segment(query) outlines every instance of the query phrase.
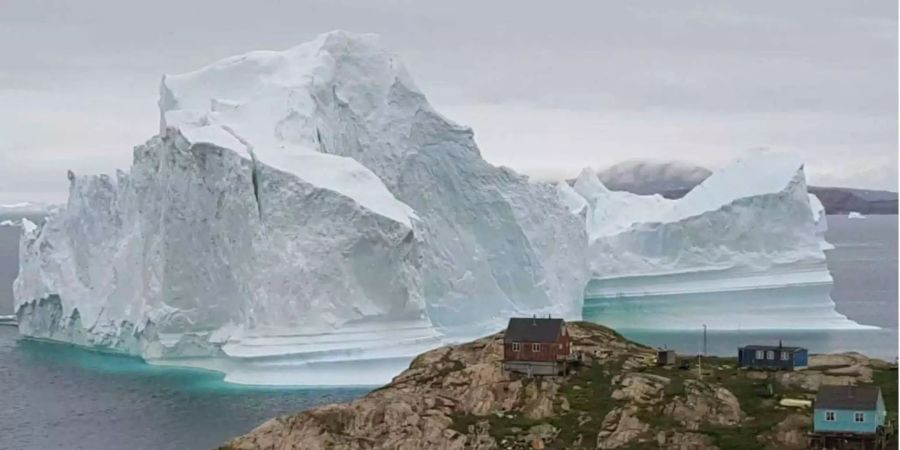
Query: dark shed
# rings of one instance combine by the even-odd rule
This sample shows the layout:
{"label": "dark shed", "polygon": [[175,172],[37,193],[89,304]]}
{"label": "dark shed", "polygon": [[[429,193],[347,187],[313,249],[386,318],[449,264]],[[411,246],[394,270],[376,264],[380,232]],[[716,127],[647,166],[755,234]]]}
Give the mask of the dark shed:
{"label": "dark shed", "polygon": [[660,349],[657,352],[657,365],[661,366],[672,365],[677,364],[677,359],[676,354],[674,350]]}

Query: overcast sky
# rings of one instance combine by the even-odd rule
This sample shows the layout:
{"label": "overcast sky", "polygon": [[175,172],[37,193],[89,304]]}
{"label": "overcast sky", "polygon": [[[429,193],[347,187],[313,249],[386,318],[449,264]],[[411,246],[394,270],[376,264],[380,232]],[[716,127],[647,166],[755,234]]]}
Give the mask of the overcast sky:
{"label": "overcast sky", "polygon": [[61,201],[65,198],[67,168],[82,174],[108,172],[130,166],[131,148],[152,136],[158,130],[157,93],[161,74],[185,72],[226,56],[258,49],[285,49],[333,29],[381,33],[384,44],[401,55],[413,77],[439,112],[472,128],[484,156],[491,161],[543,179],[575,175],[584,166],[602,167],[627,159],[681,160],[714,168],[754,148],[797,152],[805,157],[811,184],[893,189],[897,188],[897,6],[897,0],[723,1],[585,2],[464,1],[291,1],[159,0],[138,2],[85,0],[71,1],[0,0],[0,203],[26,200]]}

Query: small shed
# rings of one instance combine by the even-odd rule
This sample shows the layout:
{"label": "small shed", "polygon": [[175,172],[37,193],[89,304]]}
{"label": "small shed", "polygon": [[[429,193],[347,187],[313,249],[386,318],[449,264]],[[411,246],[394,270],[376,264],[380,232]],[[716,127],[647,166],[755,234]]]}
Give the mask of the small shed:
{"label": "small shed", "polygon": [[571,354],[571,340],[565,327],[565,322],[561,319],[531,317],[533,318],[510,318],[504,337],[504,349],[503,368],[510,371],[522,373],[529,375],[554,375],[565,373]]}
{"label": "small shed", "polygon": [[811,448],[819,449],[834,448],[884,448],[886,437],[884,431],[886,409],[881,390],[878,386],[822,385],[819,390],[814,403],[813,431],[810,435]]}
{"label": "small shed", "polygon": [[750,345],[738,348],[738,365],[743,368],[758,369],[795,370],[807,368],[808,362],[808,354],[807,349],[800,347],[789,347],[780,344],[776,346],[756,345]]}
{"label": "small shed", "polygon": [[662,349],[658,349],[657,354],[657,366],[663,366],[674,365],[677,363],[677,359],[676,354],[674,350]]}

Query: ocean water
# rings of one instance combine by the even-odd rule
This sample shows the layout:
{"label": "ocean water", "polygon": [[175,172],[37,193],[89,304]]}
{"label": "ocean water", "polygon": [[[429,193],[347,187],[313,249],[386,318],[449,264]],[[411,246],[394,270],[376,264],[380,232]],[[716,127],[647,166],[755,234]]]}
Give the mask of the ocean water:
{"label": "ocean water", "polygon": [[366,389],[326,389],[286,390],[241,387],[223,383],[221,375],[211,372],[150,366],[136,358],[102,354],[73,347],[18,339],[15,327],[0,326],[0,386],[3,390],[0,408],[0,449],[9,450],[89,449],[104,450],[170,450],[215,448],[228,439],[246,432],[271,417],[298,411],[318,404],[347,401],[365,394]]}
{"label": "ocean water", "polygon": [[[19,339],[14,327],[0,326],[0,384],[3,394],[0,410],[0,450],[90,449],[105,450],[210,449],[274,416],[294,412],[319,404],[351,400],[365,394],[366,389],[272,389],[243,387],[226,384],[218,373],[149,366],[134,358],[102,354],[73,347]],[[708,352],[731,355],[739,342],[780,340],[806,346],[815,351],[857,350],[891,359],[897,352],[897,216],[872,216],[861,221],[831,216],[828,239],[838,247],[828,254],[828,264],[836,282],[832,293],[840,312],[859,322],[883,328],[874,332],[727,332],[708,335]],[[10,283],[15,274],[15,231],[10,227],[0,228],[0,314],[12,312]],[[650,345],[665,345],[691,354],[700,350],[702,339],[700,331],[676,333],[633,331],[624,334]]]}

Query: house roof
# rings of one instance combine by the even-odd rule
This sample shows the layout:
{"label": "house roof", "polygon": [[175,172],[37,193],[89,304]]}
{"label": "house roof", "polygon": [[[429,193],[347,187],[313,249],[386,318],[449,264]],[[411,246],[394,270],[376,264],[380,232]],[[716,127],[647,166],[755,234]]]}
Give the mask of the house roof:
{"label": "house roof", "polygon": [[563,329],[564,321],[561,319],[545,318],[510,318],[508,326],[504,335],[504,342],[556,342]]}
{"label": "house roof", "polygon": [[815,409],[863,410],[872,410],[876,409],[878,399],[882,390],[876,386],[824,385],[820,387],[815,400]]}
{"label": "house roof", "polygon": [[751,351],[762,350],[766,351],[771,350],[780,350],[792,352],[800,350],[807,350],[802,347],[789,346],[771,345],[748,345],[740,348]]}

